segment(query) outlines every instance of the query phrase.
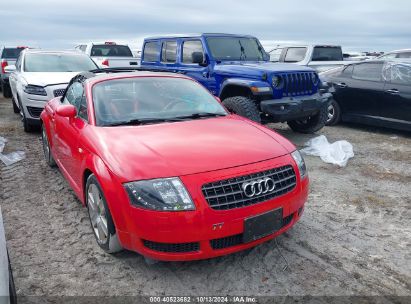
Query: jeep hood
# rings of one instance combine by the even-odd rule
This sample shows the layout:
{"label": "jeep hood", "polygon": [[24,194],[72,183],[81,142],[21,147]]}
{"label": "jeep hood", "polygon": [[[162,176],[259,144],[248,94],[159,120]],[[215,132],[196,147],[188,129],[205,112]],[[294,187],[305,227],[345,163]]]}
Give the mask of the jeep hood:
{"label": "jeep hood", "polygon": [[86,134],[85,137],[92,140],[91,145],[93,152],[98,154],[112,172],[123,182],[145,179],[180,176],[234,167],[263,161],[285,155],[293,151],[294,146],[276,133],[270,130],[235,115],[231,115],[226,117],[203,119],[172,123],[165,123],[153,125],[108,127],[91,127],[86,129],[93,134]]}
{"label": "jeep hood", "polygon": [[44,87],[46,86],[60,84],[66,84],[70,82],[70,80],[80,72],[24,72],[23,76],[27,83],[28,84],[40,86]]}
{"label": "jeep hood", "polygon": [[214,68],[215,72],[221,75],[234,76],[238,75],[242,78],[247,77],[254,77],[260,79],[263,74],[270,74],[278,72],[311,72],[315,71],[311,68],[303,66],[298,66],[294,64],[281,63],[261,62],[246,62],[237,61],[233,62],[224,62],[217,64]]}

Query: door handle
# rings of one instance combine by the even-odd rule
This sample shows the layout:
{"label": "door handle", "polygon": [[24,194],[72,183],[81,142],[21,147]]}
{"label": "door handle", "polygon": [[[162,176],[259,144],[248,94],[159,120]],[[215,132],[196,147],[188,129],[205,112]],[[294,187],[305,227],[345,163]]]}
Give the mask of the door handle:
{"label": "door handle", "polygon": [[398,95],[400,93],[399,90],[395,89],[388,89],[390,90],[386,90],[385,92],[392,95]]}
{"label": "door handle", "polygon": [[337,86],[340,88],[345,88],[348,86],[344,83],[336,83],[336,87]]}

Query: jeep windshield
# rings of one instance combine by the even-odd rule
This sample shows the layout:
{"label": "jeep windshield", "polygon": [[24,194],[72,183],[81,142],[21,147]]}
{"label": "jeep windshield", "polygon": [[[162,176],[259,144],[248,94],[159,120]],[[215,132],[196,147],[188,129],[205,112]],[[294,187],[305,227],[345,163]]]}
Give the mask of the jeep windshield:
{"label": "jeep windshield", "polygon": [[240,37],[208,37],[207,42],[212,55],[215,60],[225,61],[263,61],[265,57],[265,52],[263,48],[260,44],[258,40],[254,38]]}
{"label": "jeep windshield", "polygon": [[191,80],[181,78],[161,77],[137,77],[133,78],[107,80],[96,84],[93,88],[93,100],[95,112],[96,125],[101,126],[109,126],[132,125],[153,124],[165,122],[172,122],[223,116],[227,115],[227,113],[221,104],[204,88],[199,84]]}
{"label": "jeep windshield", "polygon": [[89,56],[85,55],[79,54],[69,54],[37,53],[33,53],[25,55],[24,66],[24,71],[27,72],[78,72],[92,70],[98,68]]}

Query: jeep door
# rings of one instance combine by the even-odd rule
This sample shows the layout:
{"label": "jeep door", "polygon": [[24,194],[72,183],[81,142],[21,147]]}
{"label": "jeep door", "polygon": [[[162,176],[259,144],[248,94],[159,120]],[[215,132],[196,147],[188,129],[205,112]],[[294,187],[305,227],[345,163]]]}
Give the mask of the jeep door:
{"label": "jeep door", "polygon": [[[179,69],[183,72],[188,76],[193,78],[207,88],[212,94],[216,95],[218,94],[216,85],[216,81],[214,76],[207,62],[203,44],[200,39],[185,39],[181,41],[180,50],[180,64]],[[195,63],[195,56],[197,56],[201,53],[202,54],[203,62],[201,63]]]}

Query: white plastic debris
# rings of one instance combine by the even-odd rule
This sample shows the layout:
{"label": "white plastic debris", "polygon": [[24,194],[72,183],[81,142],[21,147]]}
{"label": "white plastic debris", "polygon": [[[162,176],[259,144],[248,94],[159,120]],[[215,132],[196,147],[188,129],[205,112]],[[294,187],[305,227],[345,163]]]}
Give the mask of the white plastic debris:
{"label": "white plastic debris", "polygon": [[17,151],[7,154],[2,154],[3,150],[4,150],[5,144],[7,141],[6,139],[0,136],[0,160],[7,166],[9,166],[25,158],[25,152],[23,151]]}
{"label": "white plastic debris", "polygon": [[343,140],[335,142],[330,144],[325,136],[321,135],[308,141],[305,145],[306,147],[300,151],[306,155],[319,156],[324,162],[337,165],[341,167],[346,167],[347,163],[350,158],[354,157],[353,146],[347,141]]}

